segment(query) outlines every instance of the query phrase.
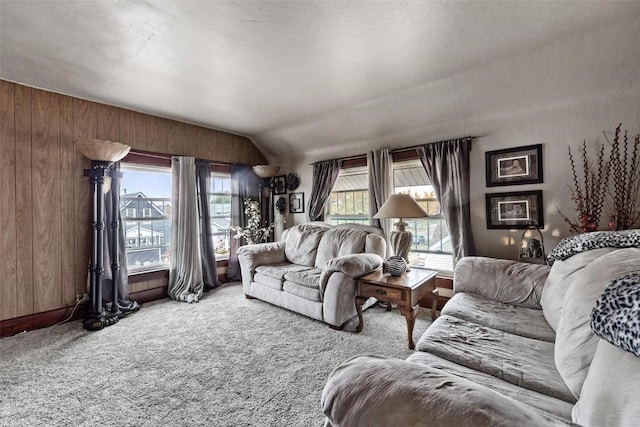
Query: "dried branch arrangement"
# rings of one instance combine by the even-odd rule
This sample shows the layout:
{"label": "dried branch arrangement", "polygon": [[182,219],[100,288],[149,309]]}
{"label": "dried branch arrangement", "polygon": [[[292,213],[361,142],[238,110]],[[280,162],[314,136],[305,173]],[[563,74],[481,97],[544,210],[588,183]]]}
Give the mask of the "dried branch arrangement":
{"label": "dried branch arrangement", "polygon": [[616,129],[613,140],[609,141],[611,146],[611,152],[609,165],[612,182],[610,216],[609,228],[615,230],[626,230],[640,226],[640,208],[638,204],[640,191],[640,134],[629,137],[627,130],[621,133],[621,123]]}
{"label": "dried branch arrangement", "polygon": [[629,137],[627,131],[621,132],[621,123],[616,129],[613,141],[609,141],[605,133],[605,138],[609,144],[610,150],[607,157],[604,143],[599,146],[595,162],[590,160],[585,141],[582,146],[582,175],[579,176],[571,148],[569,147],[569,156],[573,180],[573,187],[570,186],[571,198],[575,205],[578,213],[577,219],[568,217],[559,211],[564,221],[568,223],[572,233],[582,233],[598,230],[604,208],[607,207],[609,211],[609,228],[613,230],[622,230],[640,227],[640,134]]}

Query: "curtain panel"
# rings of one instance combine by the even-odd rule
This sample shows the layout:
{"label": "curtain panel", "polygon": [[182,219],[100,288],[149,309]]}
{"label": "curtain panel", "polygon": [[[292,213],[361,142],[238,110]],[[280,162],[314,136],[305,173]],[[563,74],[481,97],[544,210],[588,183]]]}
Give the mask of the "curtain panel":
{"label": "curtain panel", "polygon": [[457,139],[426,144],[416,148],[422,164],[433,187],[436,197],[440,203],[443,215],[448,227],[453,248],[454,264],[463,257],[476,254],[472,233],[470,218],[470,163],[469,156],[472,138],[461,138]]}
{"label": "curtain panel", "polygon": [[172,164],[172,245],[168,292],[169,297],[176,300],[192,303],[198,301],[202,295],[204,288],[200,246],[199,241],[200,227],[197,208],[198,200],[196,186],[195,158],[189,157],[172,157]]}
{"label": "curtain panel", "polygon": [[[120,210],[120,179],[112,179],[110,190],[105,197],[104,211],[105,225],[105,230],[103,242],[103,263],[104,267],[102,296],[104,301],[112,302],[113,298],[113,281],[116,280],[118,292],[118,305],[121,312],[126,315],[138,310],[139,306],[137,302],[129,300],[128,289],[128,272],[126,252],[126,248],[125,227],[122,221]],[[113,276],[112,265],[114,261],[111,258],[111,249],[115,243],[112,232],[112,228],[114,224],[120,226],[117,234],[118,244],[118,250],[117,252],[119,268],[115,277]],[[120,162],[116,162],[110,168],[116,172],[120,172]]]}
{"label": "curtain panel", "polygon": [[[258,200],[260,188],[260,178],[255,174],[250,166],[240,165],[232,165],[231,170],[231,226],[238,226],[244,229],[248,225],[244,207],[244,203],[245,199],[250,198]],[[242,242],[238,239],[231,237],[230,248],[228,263],[227,274],[227,280],[241,280],[241,273],[237,255],[237,251]]]}
{"label": "curtain panel", "polygon": [[[369,218],[371,225],[382,228],[388,242],[392,226],[392,219],[377,219],[373,217],[378,211],[384,203],[394,192],[393,175],[393,160],[392,155],[389,149],[382,149],[368,152],[367,156],[369,199]],[[387,251],[390,256],[390,245],[388,245]]]}
{"label": "curtain panel", "polygon": [[340,171],[341,161],[335,159],[313,163],[313,175],[312,188],[309,202],[308,217],[309,221],[323,221],[326,202],[334,186]]}
{"label": "curtain panel", "polygon": [[217,270],[211,224],[211,219],[209,199],[209,190],[211,186],[211,167],[210,162],[204,160],[196,159],[195,164],[197,194],[198,198],[198,208],[201,232],[199,237],[204,290],[206,291],[214,289],[219,285],[217,275]]}

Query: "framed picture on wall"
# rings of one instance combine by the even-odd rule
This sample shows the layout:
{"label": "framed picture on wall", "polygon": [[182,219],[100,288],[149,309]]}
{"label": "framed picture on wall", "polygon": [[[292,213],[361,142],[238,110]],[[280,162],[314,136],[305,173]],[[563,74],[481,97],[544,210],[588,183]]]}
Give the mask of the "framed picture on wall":
{"label": "framed picture on wall", "polygon": [[544,223],[542,199],[542,190],[530,191],[502,193],[494,193],[486,194],[486,207],[487,229],[524,229],[533,224],[540,228],[544,228]]}
{"label": "framed picture on wall", "polygon": [[276,195],[280,195],[285,194],[287,193],[286,180],[286,175],[279,175],[281,176],[276,176],[272,178],[272,182],[271,183],[273,190],[273,194]]}
{"label": "framed picture on wall", "polygon": [[301,193],[291,193],[289,196],[289,201],[290,213],[304,213],[304,193],[300,192]]}
{"label": "framed picture on wall", "polygon": [[486,187],[540,183],[543,183],[542,152],[542,144],[512,148],[485,152],[486,172]]}

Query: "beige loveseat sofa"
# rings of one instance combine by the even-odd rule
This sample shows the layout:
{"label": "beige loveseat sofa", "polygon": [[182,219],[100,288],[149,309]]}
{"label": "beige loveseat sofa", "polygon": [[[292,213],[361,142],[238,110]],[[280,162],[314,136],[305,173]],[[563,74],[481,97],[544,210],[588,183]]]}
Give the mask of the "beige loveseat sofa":
{"label": "beige loveseat sofa", "polygon": [[420,338],[415,353],[404,360],[361,355],[345,362],[332,373],[323,391],[322,404],[328,425],[339,426],[544,426],[548,425],[623,426],[640,426],[640,259],[640,230],[620,233],[591,233],[564,239],[550,255],[557,259],[552,267],[479,257],[463,258],[456,267],[454,278],[455,295],[444,307],[441,315]]}
{"label": "beige loveseat sofa", "polygon": [[[355,306],[355,278],[379,268],[382,264],[386,249],[386,243],[380,229],[356,224],[346,224],[335,226],[323,223],[300,224],[285,230],[279,242],[247,245],[238,249],[244,293],[249,298],[257,298],[324,322],[337,329],[343,328],[345,322],[357,314]],[[372,297],[362,306],[365,308],[376,302]]]}

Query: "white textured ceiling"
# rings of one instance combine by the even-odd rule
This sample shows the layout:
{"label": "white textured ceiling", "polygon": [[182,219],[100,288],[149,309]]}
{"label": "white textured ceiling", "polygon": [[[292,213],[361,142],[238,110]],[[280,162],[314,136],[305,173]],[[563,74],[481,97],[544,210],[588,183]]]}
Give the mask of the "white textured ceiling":
{"label": "white textured ceiling", "polygon": [[[557,103],[573,102],[589,90],[595,98],[626,90],[627,78],[638,78],[640,34],[639,28],[640,2],[521,2],[329,1],[26,1],[0,0],[0,78],[14,82],[250,136],[268,158],[320,159],[365,152],[365,148],[421,143],[432,136],[463,137],[469,120],[487,114],[502,114]],[[579,35],[599,30],[632,16],[630,32],[612,47],[586,41]],[[439,130],[446,124],[455,124],[459,134],[439,135]],[[617,49],[627,50],[624,54],[611,53]]]}

